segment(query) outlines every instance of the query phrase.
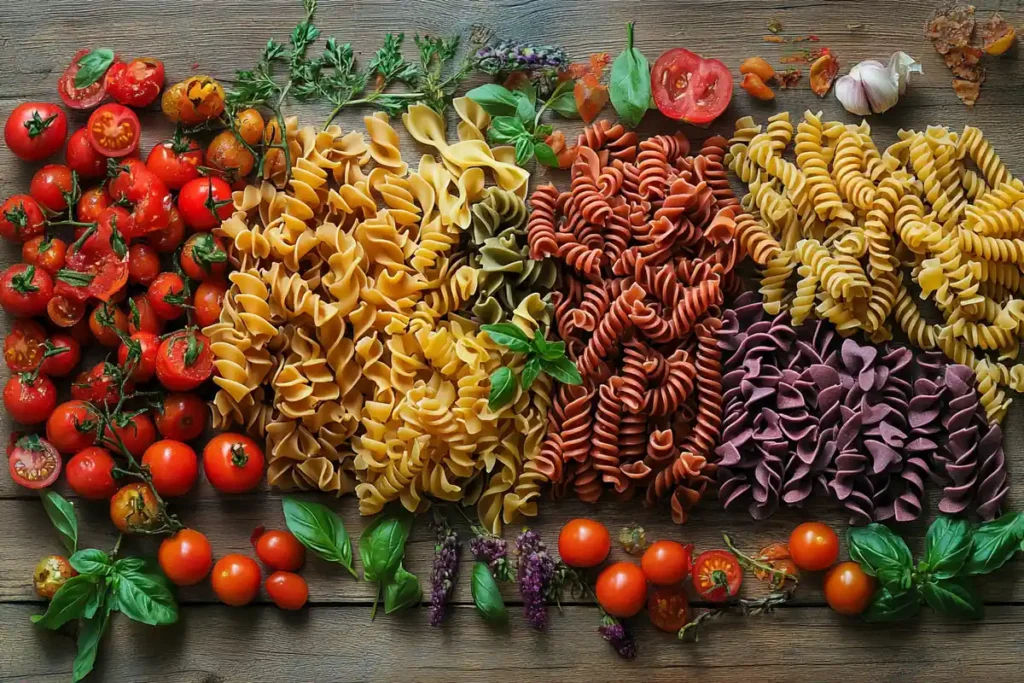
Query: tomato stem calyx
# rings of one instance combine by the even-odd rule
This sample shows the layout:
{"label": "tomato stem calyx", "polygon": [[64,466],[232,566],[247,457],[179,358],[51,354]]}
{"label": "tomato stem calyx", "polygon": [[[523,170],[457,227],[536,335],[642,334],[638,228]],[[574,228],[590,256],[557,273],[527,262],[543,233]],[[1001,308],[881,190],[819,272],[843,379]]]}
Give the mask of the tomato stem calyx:
{"label": "tomato stem calyx", "polygon": [[249,459],[247,454],[246,454],[244,445],[240,443],[234,443],[231,448],[232,456],[231,461],[232,465],[241,468],[245,467],[247,464]]}

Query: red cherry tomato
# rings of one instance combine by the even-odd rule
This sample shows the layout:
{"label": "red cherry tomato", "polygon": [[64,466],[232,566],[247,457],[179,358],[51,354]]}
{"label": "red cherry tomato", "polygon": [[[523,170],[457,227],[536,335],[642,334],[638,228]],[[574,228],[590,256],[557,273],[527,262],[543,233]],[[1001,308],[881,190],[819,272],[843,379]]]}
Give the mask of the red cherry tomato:
{"label": "red cherry tomato", "polygon": [[692,544],[684,545],[670,540],[662,540],[654,543],[646,550],[641,560],[641,566],[645,575],[652,584],[660,586],[676,585],[682,582],[690,572],[693,548]]}
{"label": "red cherry tomato", "polygon": [[29,372],[38,367],[43,358],[46,335],[45,329],[38,323],[33,320],[23,319],[14,321],[10,332],[4,340],[4,356],[7,366],[14,372]]}
{"label": "red cherry tomato", "polygon": [[14,264],[5,270],[0,278],[0,304],[8,313],[17,318],[37,317],[44,314],[48,303],[54,294],[53,280],[45,270],[26,264]]}
{"label": "red cherry tomato", "polygon": [[655,627],[665,632],[676,633],[688,622],[688,601],[684,588],[678,586],[662,586],[651,592],[647,605],[649,618]]}
{"label": "red cherry tomato", "polygon": [[40,489],[51,485],[59,476],[62,466],[62,460],[56,449],[45,440],[33,434],[22,436],[17,442],[8,458],[9,471],[13,481],[21,486],[31,489]]}
{"label": "red cherry tomato", "polygon": [[134,59],[130,62],[112,64],[105,75],[104,84],[106,92],[120,104],[142,109],[156,100],[164,84],[165,76],[165,69],[162,62],[154,58],[145,57]]}
{"label": "red cherry tomato", "polygon": [[239,554],[229,554],[219,559],[215,565],[211,577],[211,583],[215,593],[221,601],[230,606],[242,606],[251,602],[257,595],[260,587],[261,573],[258,564],[250,558]]}
{"label": "red cherry tomato", "polygon": [[131,362],[131,377],[138,382],[146,382],[155,375],[157,359],[160,343],[159,337],[155,333],[145,332],[137,332],[131,335],[127,344],[122,343],[118,350],[118,364],[128,372],[130,359]]}
{"label": "red cherry tomato", "polygon": [[78,220],[84,222],[97,222],[103,211],[112,205],[113,201],[103,185],[83,192],[76,206],[76,212]]}
{"label": "red cherry tomato", "polygon": [[195,292],[194,299],[194,306],[195,322],[200,328],[204,328],[219,321],[224,299],[227,291],[227,284],[221,280],[207,280],[200,283]]}
{"label": "red cherry tomato", "polygon": [[93,500],[109,500],[117,491],[117,484],[112,475],[112,471],[116,463],[107,449],[96,447],[88,447],[78,452],[69,460],[65,469],[65,474],[69,487],[78,495]]}
{"label": "red cherry tomato", "polygon": [[42,235],[26,241],[22,248],[22,260],[27,264],[34,265],[44,270],[53,277],[64,267],[67,245],[63,240]]}
{"label": "red cherry tomato", "polygon": [[308,600],[308,586],[305,580],[297,574],[285,571],[276,571],[266,580],[266,590],[268,595],[277,607],[287,610],[297,610],[302,608]]}
{"label": "red cherry tomato", "polygon": [[164,321],[158,317],[150,304],[146,294],[138,294],[129,299],[128,306],[128,327],[130,335],[139,332],[147,332],[158,335],[163,332]]}
{"label": "red cherry tomato", "polygon": [[219,177],[210,176],[189,181],[182,189],[178,198],[178,208],[186,224],[195,231],[210,231],[233,213],[232,192],[230,185]]}
{"label": "red cherry tomato", "polygon": [[63,454],[73,454],[95,445],[96,438],[95,423],[98,416],[90,404],[80,400],[71,400],[56,406],[47,419],[46,430],[47,439]]}
{"label": "red cherry tomato", "polygon": [[157,440],[156,430],[152,420],[147,414],[142,413],[123,420],[119,420],[113,424],[113,432],[109,426],[104,430],[103,441],[104,445],[120,453],[122,445],[136,459],[141,458],[147,450]]}
{"label": "red cherry tomato", "polygon": [[182,269],[188,277],[201,281],[211,278],[223,278],[227,267],[227,253],[223,243],[220,239],[208,233],[195,233],[187,239],[181,254],[180,261]]}
{"label": "red cherry tomato", "polygon": [[71,170],[68,166],[57,164],[48,164],[39,169],[33,176],[30,185],[30,195],[46,208],[53,212],[61,212],[68,208],[67,199],[72,191],[73,179]]}
{"label": "red cherry tomato", "polygon": [[64,377],[69,375],[81,360],[81,348],[77,340],[68,334],[54,333],[50,338],[45,346],[45,356],[42,362],[41,372],[50,377]]}
{"label": "red cherry tomato", "polygon": [[598,577],[595,590],[599,604],[610,615],[617,618],[627,618],[637,615],[647,602],[647,583],[645,575],[638,565],[628,562],[617,562],[605,568]]}
{"label": "red cherry tomato", "polygon": [[165,228],[148,233],[146,237],[148,243],[152,245],[159,253],[173,253],[181,243],[184,238],[186,227],[180,213],[176,207],[172,206],[169,212],[168,226]]}
{"label": "red cherry tomato", "polygon": [[142,463],[150,468],[154,487],[161,496],[173,497],[185,495],[194,485],[198,477],[198,460],[194,450],[182,442],[165,439],[154,443],[147,448],[142,458]]}
{"label": "red cherry tomato", "polygon": [[261,561],[274,570],[295,571],[303,566],[305,559],[305,548],[291,532],[283,530],[272,530],[256,534],[254,545],[257,555]]}
{"label": "red cherry tomato", "polygon": [[651,75],[651,83],[654,101],[660,112],[669,118],[699,125],[710,123],[724,112],[732,98],[733,80],[728,68],[718,59],[705,59],[683,48],[675,48],[662,54],[655,63]]}
{"label": "red cherry tomato", "polygon": [[129,282],[147,287],[159,274],[161,266],[158,253],[154,247],[145,243],[135,243],[129,248],[128,259],[128,270]]}
{"label": "red cherry tomato", "polygon": [[29,195],[19,194],[8,198],[0,208],[0,236],[15,243],[23,243],[30,239],[43,235],[46,223],[45,216],[39,203]]}
{"label": "red cherry tomato", "polygon": [[156,365],[156,376],[164,387],[172,391],[189,391],[195,389],[212,376],[213,370],[213,359],[209,339],[195,328],[189,328],[174,333],[162,341],[158,351]]}
{"label": "red cherry tomato", "polygon": [[203,466],[206,477],[215,488],[224,493],[242,493],[252,490],[258,486],[263,477],[264,455],[259,446],[249,437],[234,433],[221,433],[209,441],[203,452]]}
{"label": "red cherry tomato", "polygon": [[175,273],[165,272],[160,274],[150,283],[147,293],[147,299],[155,314],[163,320],[174,320],[180,317],[184,312],[184,306],[188,304],[188,298],[185,292],[185,284],[182,278]]}
{"label": "red cherry tomato", "polygon": [[56,105],[47,103],[29,102],[18,105],[7,118],[4,128],[5,143],[18,158],[27,161],[38,161],[46,158],[57,152],[63,146],[67,133],[67,119],[65,113]]}
{"label": "red cherry tomato", "polygon": [[[72,109],[91,109],[100,103],[105,98],[104,81],[101,77],[95,82],[84,88],[75,88],[75,79],[80,67],[79,61],[92,51],[88,49],[82,49],[77,52],[72,59],[70,64],[63,74],[58,82],[58,92],[65,105]],[[120,61],[115,56],[115,62]]]}
{"label": "red cherry tomato", "polygon": [[599,522],[588,519],[579,518],[568,521],[561,529],[558,540],[558,548],[561,559],[570,566],[580,568],[587,568],[596,566],[605,560],[610,550],[611,544],[610,534],[605,526]]}
{"label": "red cherry tomato", "polygon": [[119,223],[118,228],[125,237],[130,239],[163,229],[169,225],[173,203],[173,198],[165,184],[140,161],[136,159],[128,159],[118,165],[116,172],[109,182],[109,192],[114,200],[123,200],[132,206],[129,221],[125,224]]}
{"label": "red cherry tomato", "polygon": [[127,316],[119,307],[112,303],[100,303],[93,310],[90,316],[90,328],[94,337],[101,345],[115,349],[120,343],[120,334],[127,333]]}
{"label": "red cherry tomato", "polygon": [[33,378],[27,373],[12,375],[5,386],[3,395],[5,408],[14,420],[26,425],[32,425],[39,424],[45,421],[56,406],[57,394],[55,385],[48,377],[41,375]]}
{"label": "red cherry tomato", "polygon": [[107,170],[107,158],[96,151],[90,143],[87,128],[80,128],[70,135],[65,153],[66,165],[83,179],[97,179],[105,177]]}
{"label": "red cherry tomato", "polygon": [[[122,375],[120,369],[115,364],[104,362],[99,362],[89,370],[79,373],[71,388],[72,397],[77,400],[106,404],[116,404],[120,398],[120,384]],[[125,390],[130,393],[134,390],[134,381],[129,380],[125,385]]]}
{"label": "red cherry tomato", "polygon": [[91,114],[86,126],[90,143],[99,154],[109,157],[123,157],[134,151],[138,145],[141,134],[141,126],[137,115],[130,109],[120,104],[111,103],[101,106]]}
{"label": "red cherry tomato", "polygon": [[171,582],[179,586],[194,585],[203,580],[210,572],[213,563],[211,546],[204,534],[192,529],[183,529],[162,541],[158,553],[158,561],[161,568]]}
{"label": "red cherry tomato", "polygon": [[204,165],[204,155],[201,145],[194,139],[182,136],[177,136],[159,143],[153,147],[147,158],[146,163],[147,168],[164,182],[169,189],[180,190],[190,181],[201,177],[199,167]]}
{"label": "red cherry tomato", "polygon": [[833,530],[826,524],[819,522],[806,522],[797,526],[791,534],[789,544],[791,558],[800,569],[808,571],[819,571],[829,568],[837,561],[839,553],[839,539]]}
{"label": "red cherry tomato", "polygon": [[823,588],[827,603],[835,611],[844,615],[859,615],[867,609],[875,592],[876,586],[875,580],[866,574],[857,562],[848,561],[837,564],[826,573]]}
{"label": "red cherry tomato", "polygon": [[700,599],[712,602],[724,602],[738,594],[743,579],[743,571],[736,558],[731,552],[720,550],[714,550],[702,553],[695,560],[693,564],[693,585]]}
{"label": "red cherry tomato", "polygon": [[155,422],[160,434],[166,438],[181,441],[189,441],[198,437],[205,429],[208,411],[205,402],[195,394],[189,393],[171,393],[165,397],[162,404],[156,411]]}

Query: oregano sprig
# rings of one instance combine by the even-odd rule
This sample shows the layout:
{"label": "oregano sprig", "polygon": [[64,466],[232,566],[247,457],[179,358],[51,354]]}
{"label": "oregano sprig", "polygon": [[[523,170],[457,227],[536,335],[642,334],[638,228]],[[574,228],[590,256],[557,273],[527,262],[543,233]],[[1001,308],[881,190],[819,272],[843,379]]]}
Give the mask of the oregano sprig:
{"label": "oregano sprig", "polygon": [[582,378],[574,362],[566,356],[565,343],[560,341],[548,341],[543,331],[539,329],[531,339],[520,327],[510,323],[499,323],[481,326],[481,330],[487,333],[492,341],[505,347],[514,352],[526,354],[527,358],[519,375],[515,374],[511,368],[504,366],[494,371],[490,377],[491,386],[488,401],[489,408],[495,410],[507,404],[515,397],[517,388],[521,386],[523,391],[528,391],[541,372],[564,384],[578,385],[582,383]]}

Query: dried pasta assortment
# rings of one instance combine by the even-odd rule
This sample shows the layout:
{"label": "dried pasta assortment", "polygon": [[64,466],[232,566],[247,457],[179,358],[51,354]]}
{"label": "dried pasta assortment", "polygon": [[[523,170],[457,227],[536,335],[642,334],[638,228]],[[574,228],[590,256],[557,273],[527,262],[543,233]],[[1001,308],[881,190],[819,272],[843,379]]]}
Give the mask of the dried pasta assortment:
{"label": "dried pasta assortment", "polygon": [[[216,231],[230,243],[234,271],[219,322],[206,328],[216,360],[214,426],[244,425],[254,436],[266,438],[269,483],[284,489],[317,489],[342,494],[355,491],[363,514],[373,514],[395,499],[411,511],[424,508],[427,498],[475,503],[482,523],[493,532],[522,515],[534,515],[545,474],[538,461],[552,387],[545,375],[499,411],[488,408],[489,373],[502,364],[513,367],[522,360],[493,343],[470,316],[508,319],[530,334],[550,318],[549,306],[534,289],[547,289],[554,281],[543,265],[510,257],[521,254],[526,216],[524,201],[528,173],[509,162],[509,150],[490,149],[482,139],[487,115],[462,100],[459,143],[446,144],[442,119],[429,108],[415,106],[404,116],[407,130],[438,148],[440,159],[425,154],[413,170],[400,156],[398,134],[383,113],[365,118],[366,135],[332,126],[319,132],[289,120],[286,133],[292,168],[285,191],[268,182],[234,193],[235,212]],[[492,173],[497,185],[486,188],[486,171]]]}
{"label": "dried pasta assortment", "polygon": [[766,519],[782,506],[802,506],[811,495],[829,496],[843,505],[855,524],[889,520],[903,522],[917,519],[922,512],[925,482],[929,477],[944,486],[939,510],[952,515],[974,510],[984,521],[998,516],[1009,487],[1000,425],[989,425],[975,388],[974,372],[963,364],[947,364],[939,351],[913,352],[910,348],[887,343],[877,347],[841,338],[826,321],[806,321],[794,327],[790,311],[773,316],[749,293],[738,298],[735,310],[725,311],[718,346],[724,356],[724,408],[722,442],[716,449],[720,500],[727,510],[746,505],[754,519]]}
{"label": "dried pasta assortment", "polygon": [[[970,366],[977,375],[979,393],[989,421],[1001,422],[1010,402],[1001,386],[1024,390],[1024,365],[1014,363],[1024,331],[1021,267],[1024,261],[1024,183],[1011,175],[980,130],[969,125],[959,134],[942,127],[928,127],[925,132],[900,131],[898,141],[881,151],[876,147],[866,122],[856,126],[822,121],[820,116],[807,111],[795,130],[786,113],[773,116],[763,130],[748,117],[738,121],[727,159],[730,168],[750,187],[743,206],[759,216],[761,227],[778,240],[782,249],[762,271],[761,291],[767,312],[774,314],[789,308],[797,325],[811,315],[832,321],[843,336],[862,329],[876,343],[891,338],[891,318],[918,348],[942,350],[951,360]],[[937,306],[944,322],[931,325],[916,303],[911,281]],[[782,155],[795,139],[795,164]]]}
{"label": "dried pasta assortment", "polygon": [[[572,490],[584,501],[597,501],[605,492],[626,499],[639,490],[649,504],[668,497],[674,519],[680,522],[714,483],[714,465],[708,461],[719,435],[722,403],[719,341],[723,296],[738,285],[732,269],[743,253],[738,233],[750,251],[760,238],[743,232],[756,222],[743,213],[729,187],[722,162],[724,138],[710,138],[695,155],[682,133],[639,140],[634,133],[603,121],[585,130],[572,152],[571,185],[561,192],[553,184],[538,187],[530,198],[532,213],[527,229],[531,256],[556,260],[563,279],[553,299],[556,328],[585,382],[579,386],[561,386],[553,403],[541,458],[544,473],[554,482],[557,495]],[[763,259],[772,251],[761,248],[758,253]]]}

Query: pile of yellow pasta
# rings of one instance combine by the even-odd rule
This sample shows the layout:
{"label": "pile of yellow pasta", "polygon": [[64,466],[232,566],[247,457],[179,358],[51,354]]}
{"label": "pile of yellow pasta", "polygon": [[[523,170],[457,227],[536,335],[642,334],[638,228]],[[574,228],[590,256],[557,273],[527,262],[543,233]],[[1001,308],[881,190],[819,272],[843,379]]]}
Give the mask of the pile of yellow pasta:
{"label": "pile of yellow pasta", "polygon": [[[742,205],[760,220],[747,245],[765,258],[760,287],[766,310],[774,315],[788,308],[795,325],[813,315],[832,321],[843,335],[862,330],[875,342],[891,338],[891,317],[916,346],[941,350],[952,359],[975,368],[982,402],[992,423],[1002,421],[1010,402],[1001,386],[1024,391],[1024,364],[1015,362],[1024,330],[1024,182],[1012,176],[979,129],[968,126],[959,134],[944,127],[928,127],[925,132],[899,131],[899,140],[881,152],[874,144],[869,126],[822,121],[820,115],[807,111],[794,130],[787,112],[772,116],[764,129],[747,116],[737,121],[726,162],[749,188]],[[942,324],[929,323],[911,291],[911,280],[941,314]],[[794,141],[794,162],[783,156]]]}
{"label": "pile of yellow pasta", "polygon": [[[366,132],[343,133],[336,125],[320,132],[288,119],[286,133],[292,166],[285,190],[267,181],[234,194],[235,212],[215,232],[230,243],[230,255],[236,267],[219,322],[204,329],[215,357],[217,393],[212,404],[216,429],[241,426],[266,442],[269,484],[284,489],[317,489],[342,494],[355,491],[363,514],[374,514],[392,500],[415,512],[427,506],[427,498],[475,503],[482,523],[495,533],[521,515],[535,515],[542,475],[534,465],[545,426],[551,383],[545,376],[497,412],[488,409],[489,374],[502,364],[513,366],[522,361],[495,344],[469,319],[460,314],[476,293],[480,274],[459,251],[462,234],[471,224],[473,205],[505,192],[504,201],[523,201],[529,174],[514,165],[514,149],[489,149],[482,133],[490,119],[474,102],[458,99],[460,142],[447,145],[443,120],[427,107],[413,106],[404,121],[414,138],[437,149],[439,159],[425,154],[413,170],[401,157],[398,134],[383,113],[365,118]],[[548,308],[538,295],[524,297],[510,319],[532,335]],[[497,186],[486,188],[486,171],[493,175]]]}

